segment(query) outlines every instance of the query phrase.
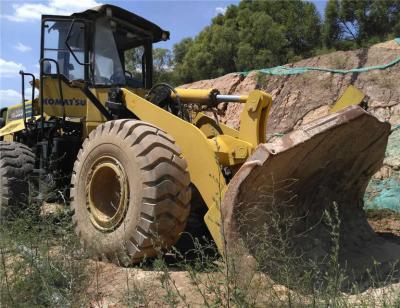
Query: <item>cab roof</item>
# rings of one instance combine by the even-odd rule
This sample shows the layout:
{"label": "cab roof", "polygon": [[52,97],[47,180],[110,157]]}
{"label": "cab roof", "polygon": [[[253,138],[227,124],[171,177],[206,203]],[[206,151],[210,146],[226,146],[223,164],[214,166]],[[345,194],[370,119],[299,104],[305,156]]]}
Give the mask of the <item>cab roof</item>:
{"label": "cab roof", "polygon": [[160,41],[165,41],[169,39],[170,33],[162,29],[157,25],[145,19],[144,18],[126,10],[116,6],[108,4],[100,5],[84,11],[72,14],[71,16],[79,18],[94,19],[105,16],[127,24],[141,31],[143,31],[151,38],[153,43],[156,43]]}

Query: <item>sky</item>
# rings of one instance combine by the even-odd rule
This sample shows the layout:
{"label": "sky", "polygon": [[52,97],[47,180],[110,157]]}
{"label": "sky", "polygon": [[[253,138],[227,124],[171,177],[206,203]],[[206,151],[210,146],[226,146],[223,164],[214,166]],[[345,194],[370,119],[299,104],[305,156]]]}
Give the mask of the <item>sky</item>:
{"label": "sky", "polygon": [[[133,12],[157,24],[171,33],[169,41],[157,43],[155,47],[170,48],[185,37],[193,37],[197,34],[206,26],[210,24],[212,18],[219,14],[224,14],[227,6],[240,2],[236,0],[212,0],[182,1],[160,0],[156,1],[150,0],[113,1],[93,0],[22,0],[16,1],[0,0],[0,108],[9,105],[19,103],[21,99],[21,79],[18,73],[21,69],[34,74],[38,76],[39,72],[40,18],[42,14],[61,15],[69,15],[73,12],[78,12],[94,6],[106,3],[116,5]],[[326,0],[312,0],[322,16],[326,4]],[[26,95],[31,95],[29,90]]]}

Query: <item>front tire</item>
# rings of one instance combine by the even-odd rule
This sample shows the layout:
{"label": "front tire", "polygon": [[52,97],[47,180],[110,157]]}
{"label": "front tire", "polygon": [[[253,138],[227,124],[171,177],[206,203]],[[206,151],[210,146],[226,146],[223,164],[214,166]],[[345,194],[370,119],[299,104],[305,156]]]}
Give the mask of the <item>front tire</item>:
{"label": "front tire", "polygon": [[143,258],[155,256],[158,250],[168,248],[178,240],[185,227],[190,210],[189,204],[191,196],[189,175],[186,163],[173,139],[160,129],[145,122],[133,120],[117,120],[102,124],[92,131],[84,143],[75,163],[72,178],[71,196],[75,229],[84,246],[92,256],[119,264],[127,265],[140,262]]}

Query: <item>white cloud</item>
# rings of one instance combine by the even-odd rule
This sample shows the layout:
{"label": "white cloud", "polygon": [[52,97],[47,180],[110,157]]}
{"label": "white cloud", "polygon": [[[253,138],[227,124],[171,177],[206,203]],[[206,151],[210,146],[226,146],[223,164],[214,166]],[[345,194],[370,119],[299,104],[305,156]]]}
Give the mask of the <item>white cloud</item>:
{"label": "white cloud", "polygon": [[[28,87],[26,88],[25,89],[25,99],[28,100],[26,99],[30,100],[32,97],[32,87]],[[34,91],[34,97],[37,97],[39,93],[38,89],[35,88]],[[22,97],[21,94],[19,94],[21,98]],[[29,82],[28,85],[29,86]]]}
{"label": "white cloud", "polygon": [[226,13],[227,9],[226,5],[225,7],[216,7],[215,10],[216,15],[220,14],[224,15]]}
{"label": "white cloud", "polygon": [[94,0],[81,0],[77,1],[53,0],[48,0],[44,3],[28,3],[14,4],[13,7],[14,11],[12,15],[4,15],[5,18],[11,21],[20,22],[31,21],[40,19],[42,14],[43,15],[47,14],[52,15],[69,15],[75,12],[83,11],[83,10],[102,4]]}
{"label": "white cloud", "polygon": [[18,92],[12,89],[0,89],[0,106],[1,108],[7,106],[20,103],[21,101],[21,93]]}
{"label": "white cloud", "polygon": [[27,52],[33,49],[29,46],[23,44],[19,42],[20,43],[16,43],[18,44],[14,46],[14,50],[15,49],[21,52]]}
{"label": "white cloud", "polygon": [[49,4],[53,7],[60,10],[64,10],[69,12],[72,13],[82,11],[86,9],[101,5],[101,3],[95,0],[81,0],[77,1],[77,0],[73,1],[59,0],[49,0]]}
{"label": "white cloud", "polygon": [[[0,89],[0,108],[1,108],[12,105],[21,103],[22,97],[22,93],[13,89]],[[29,87],[25,89],[25,99],[30,101],[32,93],[32,88]],[[37,97],[39,93],[39,92],[35,87],[35,97]]]}
{"label": "white cloud", "polygon": [[21,70],[25,70],[25,68],[21,63],[17,63],[12,61],[7,61],[3,59],[0,58],[0,77],[13,77],[18,76],[19,71]]}

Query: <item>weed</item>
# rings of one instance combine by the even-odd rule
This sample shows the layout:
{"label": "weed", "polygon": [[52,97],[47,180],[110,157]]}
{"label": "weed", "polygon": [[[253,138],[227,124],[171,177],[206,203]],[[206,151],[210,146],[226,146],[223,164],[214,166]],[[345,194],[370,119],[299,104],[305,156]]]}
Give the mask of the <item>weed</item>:
{"label": "weed", "polygon": [[69,216],[67,212],[60,212],[51,218],[37,217],[36,205],[27,207],[18,217],[3,223],[0,227],[0,245],[1,263],[0,274],[2,278],[0,290],[0,296],[2,307],[31,307],[68,306],[75,302],[80,302],[84,300],[82,290],[87,280],[86,263],[78,242],[72,230]]}

